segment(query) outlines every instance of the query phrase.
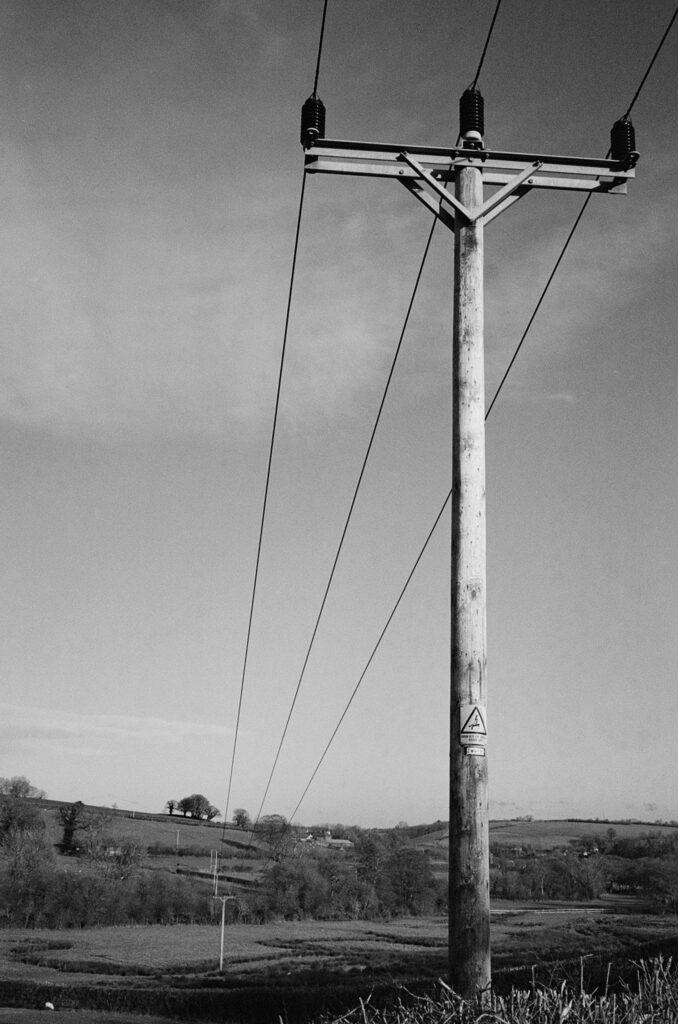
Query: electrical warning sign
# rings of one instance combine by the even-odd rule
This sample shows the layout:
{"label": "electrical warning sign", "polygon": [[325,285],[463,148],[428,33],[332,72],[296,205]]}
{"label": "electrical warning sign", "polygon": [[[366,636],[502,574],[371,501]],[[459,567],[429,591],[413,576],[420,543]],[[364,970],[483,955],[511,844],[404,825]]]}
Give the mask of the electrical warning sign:
{"label": "electrical warning sign", "polygon": [[484,706],[476,704],[462,705],[460,709],[460,744],[465,747],[485,747],[487,737],[487,712]]}

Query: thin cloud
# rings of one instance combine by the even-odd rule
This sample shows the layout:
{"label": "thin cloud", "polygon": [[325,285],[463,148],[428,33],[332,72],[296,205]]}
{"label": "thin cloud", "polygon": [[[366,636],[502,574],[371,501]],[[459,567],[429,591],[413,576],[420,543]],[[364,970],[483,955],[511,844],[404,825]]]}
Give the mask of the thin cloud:
{"label": "thin cloud", "polygon": [[513,390],[513,394],[518,397],[533,404],[542,405],[548,405],[552,403],[570,405],[576,404],[579,400],[578,396],[574,392],[568,391],[533,391],[521,385],[517,385]]}
{"label": "thin cloud", "polygon": [[232,737],[232,729],[215,723],[204,723],[135,716],[117,715],[84,714],[37,707],[23,707],[12,704],[0,704],[0,737],[13,747],[30,745],[59,744],[66,741],[71,742],[77,739],[95,740],[99,743],[113,742],[118,743],[127,741],[135,743],[142,740],[146,744],[163,744],[181,743],[188,739],[226,739]]}

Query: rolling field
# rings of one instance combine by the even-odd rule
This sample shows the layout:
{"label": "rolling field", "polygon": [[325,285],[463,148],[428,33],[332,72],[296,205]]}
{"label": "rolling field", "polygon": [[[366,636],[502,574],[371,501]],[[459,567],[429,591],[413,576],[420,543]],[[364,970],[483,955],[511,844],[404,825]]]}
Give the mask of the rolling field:
{"label": "rolling field", "polygon": [[[490,842],[513,847],[527,846],[542,852],[547,852],[580,840],[606,836],[608,829],[613,828],[618,838],[634,838],[642,834],[666,834],[678,831],[678,825],[671,825],[637,822],[594,822],[590,821],[542,820],[536,821],[496,820],[490,822]],[[446,826],[412,839],[412,844],[418,848],[433,850],[448,850],[448,835]]]}
{"label": "rolling field", "polygon": [[[304,1021],[325,1010],[342,1011],[373,991],[375,999],[389,1000],[400,984],[416,992],[431,988],[446,972],[447,927],[445,918],[405,918],[391,922],[290,922],[226,926],[223,975],[218,972],[220,932],[218,926],[145,926],[59,931],[8,930],[0,932],[0,1003],[38,1009],[50,1000],[60,1010],[89,1008],[113,1014],[134,1011],[181,1019],[246,1021],[251,1024],[277,1024],[278,1015],[288,1011],[290,1020]],[[578,979],[583,966],[587,981],[597,984],[611,961],[621,963],[662,952],[670,955],[678,949],[678,919],[617,911],[616,906],[603,903],[589,907],[495,905],[493,909],[493,975],[497,989],[538,980],[548,981],[565,970]],[[113,1015],[110,1020],[122,1024],[127,1018]]]}
{"label": "rolling field", "polygon": [[[116,838],[129,837],[141,845],[150,846],[156,843],[175,849],[179,832],[179,848],[186,853],[194,849],[206,850],[219,848],[222,844],[222,834],[226,842],[225,856],[230,850],[236,857],[249,841],[265,855],[265,844],[250,839],[248,831],[229,826],[225,830],[220,823],[192,819],[178,815],[139,813],[118,809],[100,808],[85,806],[86,812],[104,812],[111,815],[108,831]],[[620,838],[636,837],[641,834],[663,834],[678,831],[678,825],[643,822],[631,822],[497,819],[490,822],[490,842],[516,846],[530,846],[544,851],[567,845],[573,841],[605,835],[611,827]],[[42,811],[50,839],[55,843],[60,841],[62,830],[56,819],[56,811],[64,802],[47,800],[36,800],[35,804]],[[436,848],[447,847],[448,837],[446,823],[439,826],[433,825],[423,834],[409,840],[414,846]],[[299,826],[301,832],[309,831],[306,826]]]}
{"label": "rolling field", "polygon": [[[0,1023],[31,1024],[49,1000],[72,1024],[127,1024],[141,1013],[150,1024],[171,1019],[277,1024],[280,1017],[301,1024],[325,1012],[343,1013],[367,995],[384,1005],[395,998],[401,985],[414,992],[429,991],[447,972],[447,923],[442,917],[412,917],[388,921],[296,921],[226,925],[223,974],[219,972],[220,930],[218,925],[129,926],[60,930],[0,929]],[[609,963],[615,963],[611,978],[622,977],[631,960],[678,953],[678,918],[646,914],[647,905],[632,897],[606,896],[591,905],[492,903],[493,981],[498,991],[568,975],[579,984],[582,970],[591,986],[604,984]],[[223,832],[220,826],[169,815],[133,815],[115,809],[105,827],[111,845],[128,838],[142,850],[142,867],[157,872],[199,874],[194,883],[201,889],[210,885],[210,851],[220,849],[222,876],[255,884],[269,861],[263,846],[248,856],[242,848],[249,834],[231,827]],[[620,838],[676,831],[675,827],[637,823],[542,821],[492,821],[491,842],[543,852],[614,831]],[[443,878],[447,868],[447,828],[433,826],[423,836],[404,838],[408,844],[428,852],[434,874]],[[42,812],[52,842],[61,840],[55,802],[43,801]],[[78,858],[59,858],[68,872],[78,870]]]}
{"label": "rolling field", "polygon": [[[244,885],[256,883],[263,868],[268,862],[265,844],[251,839],[251,849],[246,849],[250,839],[248,831],[232,827],[224,829],[221,825],[179,816],[141,814],[115,809],[92,807],[85,805],[85,813],[103,813],[108,816],[106,832],[112,846],[119,842],[130,841],[137,845],[141,852],[140,866],[154,870],[204,875],[205,884],[209,884],[212,851],[218,851],[222,874],[233,879],[240,878]],[[38,800],[35,804],[40,808],[50,842],[56,846],[62,838],[63,828],[57,818],[57,809],[64,804],[56,801]],[[77,862],[70,858],[60,858],[66,867],[75,870]]]}
{"label": "rolling field", "polygon": [[[248,841],[249,833],[245,830],[229,827],[224,830],[221,824],[208,822],[178,815],[157,814],[159,815],[143,814],[116,809],[85,806],[85,811],[104,813],[111,816],[106,830],[113,837],[119,839],[127,837],[144,846],[158,844],[176,849],[178,832],[178,848],[185,852],[196,849],[218,849],[221,845],[222,835],[235,852]],[[54,843],[60,842],[63,829],[57,820],[56,812],[63,802],[36,799],[35,805],[41,810],[50,840]]]}
{"label": "rolling field", "polygon": [[[112,843],[131,839],[142,851],[141,866],[150,870],[189,874],[199,884],[210,885],[211,851],[219,851],[221,875],[239,893],[247,893],[259,884],[262,872],[271,864],[265,842],[253,840],[253,849],[245,849],[251,838],[248,831],[175,815],[159,814],[138,814],[125,810],[85,807],[86,812],[104,812],[110,816],[106,829]],[[512,848],[527,848],[539,853],[547,853],[585,839],[604,838],[612,827],[620,839],[637,837],[642,834],[666,835],[676,832],[677,826],[638,822],[628,822],[495,820],[490,822],[490,843]],[[445,881],[448,864],[448,844],[447,825],[431,826],[423,835],[410,837],[405,830],[402,837],[408,844],[427,853],[434,877],[439,881]],[[62,829],[57,820],[58,801],[35,801],[41,809],[50,840],[56,844],[61,839]]]}

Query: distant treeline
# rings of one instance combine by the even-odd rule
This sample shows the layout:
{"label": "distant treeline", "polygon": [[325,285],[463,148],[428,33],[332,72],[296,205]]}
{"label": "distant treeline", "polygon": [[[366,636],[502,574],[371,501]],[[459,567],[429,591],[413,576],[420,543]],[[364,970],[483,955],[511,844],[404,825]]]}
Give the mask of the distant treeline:
{"label": "distant treeline", "polygon": [[[143,923],[208,922],[220,912],[204,879],[191,879],[142,867],[142,858],[176,851],[154,844],[148,848],[110,828],[112,813],[94,814],[78,802],[56,808],[55,816],[64,829],[58,855],[45,827],[44,815],[32,800],[3,798],[0,804],[0,923],[22,927],[61,928]],[[287,823],[278,817],[268,823],[267,841],[274,855],[261,874],[259,889],[227,903],[227,919],[262,922],[276,918],[309,918],[332,919],[391,917],[404,914],[422,914],[444,909],[447,892],[434,878],[427,854],[410,847],[398,833],[354,833],[353,845],[346,854],[291,842]]]}
{"label": "distant treeline", "polygon": [[205,923],[215,919],[214,902],[204,887],[197,887],[185,879],[163,873],[149,872],[136,872],[129,875],[105,874],[92,865],[71,871],[43,861],[21,875],[6,871],[0,872],[0,902],[2,906],[2,920],[5,925],[27,928],[75,928],[136,923],[143,924]]}
{"label": "distant treeline", "polygon": [[279,860],[264,872],[261,891],[249,900],[249,910],[255,920],[316,918],[321,919],[370,919],[444,912],[447,908],[447,886],[434,878],[427,854],[407,845],[396,832],[388,834],[366,832],[359,835],[353,831],[353,851],[346,855],[320,849],[300,850]]}
{"label": "distant treeline", "polygon": [[[661,819],[650,822],[645,820],[633,818],[619,819],[591,818],[566,818],[565,821],[573,823],[581,823],[601,825],[635,825],[650,826],[659,828],[666,827],[678,827],[678,820],[665,820]],[[556,821],[561,819],[552,819]]]}
{"label": "distant treeline", "polygon": [[563,899],[591,900],[607,891],[641,896],[653,902],[659,909],[678,911],[678,832],[664,833],[644,833],[634,836],[618,836],[614,827],[609,827],[605,834],[573,840],[567,848],[545,854],[528,845],[511,847],[501,844],[491,844],[491,894],[497,897],[522,900]]}
{"label": "distant treeline", "polygon": [[[148,859],[212,854],[207,846],[190,850],[167,844],[142,845],[137,837],[122,835],[111,810],[94,811],[81,803],[56,805],[53,816],[63,829],[57,852],[48,832],[40,799],[0,794],[0,925],[54,928],[144,923],[210,922],[222,911],[212,898],[208,877],[178,877],[164,866],[155,871]],[[351,840],[340,850],[298,842],[299,832],[279,815],[269,815],[258,823],[256,834],[262,845],[255,855],[262,863],[250,890],[227,903],[227,920],[263,922],[273,919],[373,919],[446,912],[448,899],[446,882],[433,874],[430,854],[412,844],[413,834],[425,834],[403,825],[390,831],[335,827]],[[678,831],[619,835],[612,825],[602,833],[573,840],[569,846],[546,854],[529,845],[491,844],[491,894],[496,897],[524,900],[589,900],[609,891],[644,896],[662,910],[678,911]]]}

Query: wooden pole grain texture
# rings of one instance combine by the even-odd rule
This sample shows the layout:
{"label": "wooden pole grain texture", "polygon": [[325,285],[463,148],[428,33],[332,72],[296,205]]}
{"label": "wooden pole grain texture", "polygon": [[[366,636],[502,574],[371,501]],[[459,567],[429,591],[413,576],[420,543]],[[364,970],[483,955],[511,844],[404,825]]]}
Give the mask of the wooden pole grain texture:
{"label": "wooden pole grain texture", "polygon": [[[490,986],[489,834],[488,781],[485,735],[479,736],[480,746],[469,746],[460,733],[469,708],[477,708],[486,724],[486,577],[484,367],[483,338],[483,226],[457,213],[455,228],[455,274],[453,414],[451,723],[450,742],[449,928],[449,966],[451,987],[466,999],[474,998]],[[471,213],[483,204],[482,172],[476,166],[457,167],[455,185],[456,196]]]}

